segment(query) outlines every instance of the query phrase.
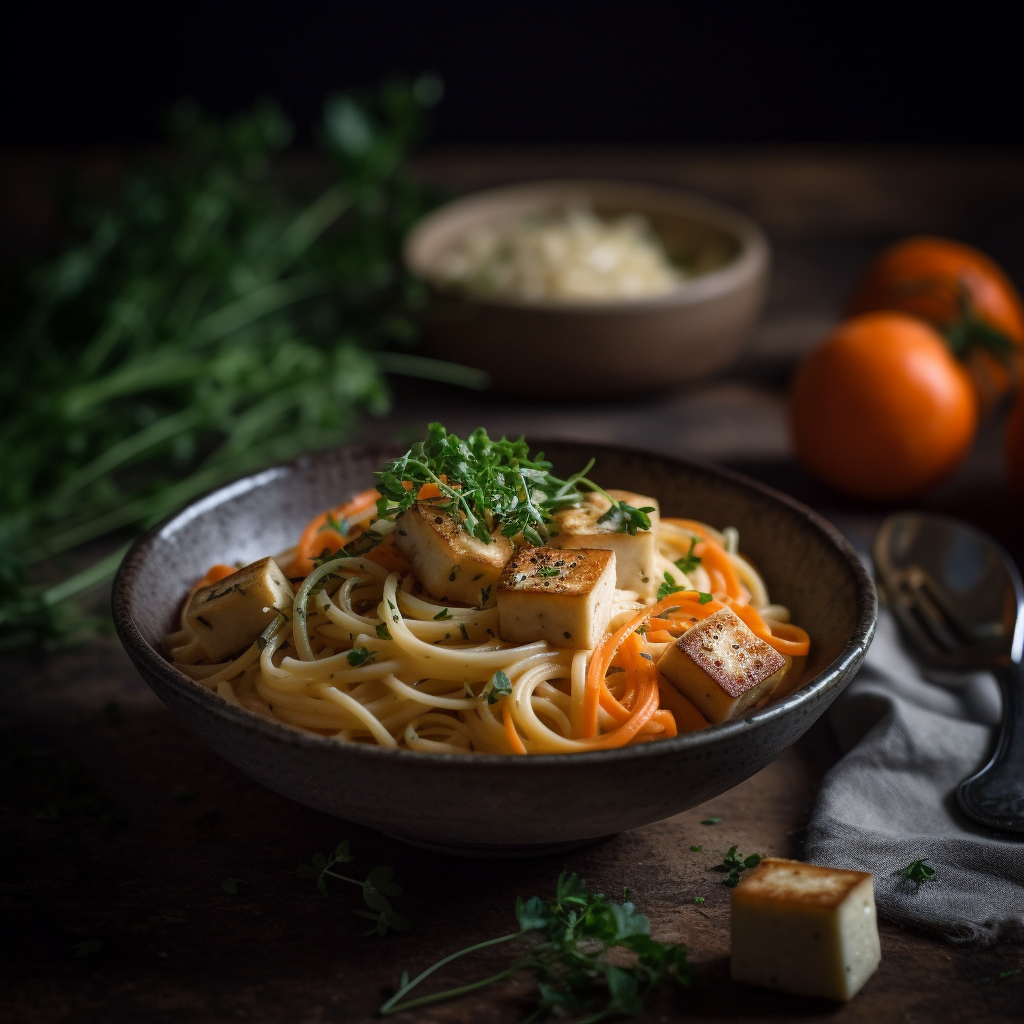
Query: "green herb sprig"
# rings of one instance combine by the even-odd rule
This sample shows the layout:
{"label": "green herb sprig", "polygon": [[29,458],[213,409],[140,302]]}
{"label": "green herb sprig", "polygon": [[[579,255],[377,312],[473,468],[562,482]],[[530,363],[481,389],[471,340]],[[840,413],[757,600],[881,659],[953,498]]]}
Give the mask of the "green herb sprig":
{"label": "green herb sprig", "polygon": [[[614,903],[600,894],[588,892],[585,882],[576,874],[562,873],[557,882],[555,899],[547,901],[537,896],[515,902],[518,931],[474,944],[445,957],[410,980],[408,972],[403,972],[397,992],[379,1008],[381,1014],[388,1015],[444,1001],[491,985],[522,970],[532,971],[537,983],[536,1004],[526,1021],[535,1022],[552,1015],[587,1014],[581,1024],[589,1024],[619,1015],[632,1016],[641,1012],[645,998],[666,983],[688,986],[693,980],[685,946],[658,942],[650,937],[650,921],[630,902]],[[421,997],[408,999],[413,990],[440,968],[465,955],[514,940],[530,943],[528,950],[500,972],[471,983]],[[606,954],[618,947],[634,957],[630,964],[612,963]]]}
{"label": "green herb sprig", "polygon": [[493,439],[480,427],[464,441],[436,422],[429,425],[426,439],[416,443],[402,456],[387,463],[378,474],[378,517],[392,520],[414,504],[422,484],[435,483],[443,496],[437,507],[461,524],[471,535],[486,543],[492,542],[494,529],[509,538],[522,535],[530,545],[541,546],[551,538],[554,515],[560,510],[582,504],[587,491],[599,492],[611,505],[596,521],[614,531],[631,534],[650,529],[650,506],[639,508],[613,498],[586,476],[595,463],[593,459],[581,471],[564,480],[552,475],[552,465],[539,453],[532,457],[524,440]]}
{"label": "green herb sprig", "polygon": [[308,864],[301,865],[298,869],[298,877],[314,881],[322,895],[329,896],[328,878],[331,878],[359,886],[367,909],[355,909],[353,913],[374,922],[373,927],[363,934],[384,936],[389,931],[408,931],[412,926],[411,920],[393,908],[390,900],[402,894],[403,888],[393,881],[394,873],[390,866],[374,866],[363,881],[332,870],[337,866],[349,863],[354,859],[348,841],[343,841],[328,855],[317,853]]}
{"label": "green herb sprig", "polygon": [[492,675],[487,687],[481,692],[488,705],[493,705],[503,698],[512,695],[512,684],[510,678],[504,670],[499,670]]}
{"label": "green herb sprig", "polygon": [[684,557],[677,560],[674,563],[681,572],[687,575],[696,570],[702,562],[702,558],[694,554],[694,549],[698,541],[698,537],[691,537],[689,547],[687,553]]}
{"label": "green herb sprig", "polygon": [[742,872],[757,866],[761,861],[761,856],[755,853],[744,858],[736,852],[738,847],[734,845],[729,850],[721,863],[714,866],[713,870],[717,872],[728,873],[722,884],[730,888],[735,888],[739,883]]}
{"label": "green herb sprig", "polygon": [[902,876],[910,881],[919,887],[921,884],[935,880],[937,876],[936,869],[927,863],[927,858],[916,860],[905,867],[901,872]]}
{"label": "green herb sprig", "polygon": [[335,175],[329,186],[310,202],[289,185],[275,162],[292,137],[292,126],[277,107],[268,103],[223,123],[182,105],[171,118],[171,150],[130,170],[114,205],[78,204],[73,217],[80,232],[67,250],[0,289],[0,332],[4,339],[4,372],[0,376],[0,450],[0,648],[80,638],[105,620],[85,615],[78,599],[110,579],[124,555],[124,546],[69,576],[68,553],[89,542],[150,525],[225,480],[345,440],[363,412],[380,413],[390,404],[385,372],[481,386],[481,374],[409,352],[426,291],[402,269],[401,245],[408,228],[434,200],[409,174],[405,158],[424,133],[428,111],[439,95],[438,80],[426,77],[410,82],[389,82],[375,95],[346,94],[328,99],[320,138]]}

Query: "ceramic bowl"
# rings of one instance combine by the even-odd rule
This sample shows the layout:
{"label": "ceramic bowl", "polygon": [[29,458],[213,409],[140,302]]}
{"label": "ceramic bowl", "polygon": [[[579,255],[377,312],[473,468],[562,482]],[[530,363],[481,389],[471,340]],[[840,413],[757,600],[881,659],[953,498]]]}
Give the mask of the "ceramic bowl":
{"label": "ceramic bowl", "polygon": [[[709,199],[667,188],[619,182],[568,180],[530,183],[478,192],[447,204],[424,218],[409,234],[405,247],[406,266],[430,286],[432,301],[423,321],[424,336],[434,355],[488,371],[494,388],[510,394],[574,397],[650,392],[707,376],[735,362],[762,306],[768,284],[769,247],[763,232],[745,216]],[[610,301],[560,301],[465,297],[438,283],[437,260],[460,235],[475,228],[533,214],[555,212],[580,201],[603,217],[635,212],[645,216],[672,259],[693,273],[670,292],[655,297]]]}
{"label": "ceramic bowl", "polygon": [[756,773],[798,739],[840,693],[863,658],[875,627],[876,599],[872,582],[854,551],[833,527],[794,500],[733,473],[705,465],[607,447],[549,442],[540,445],[564,476],[596,456],[595,479],[659,498],[663,512],[739,528],[742,549],[759,565],[774,600],[785,603],[813,639],[804,684],[796,693],[745,718],[670,739],[604,752],[529,756],[426,754],[338,742],[267,720],[227,702],[178,671],[163,655],[162,640],[174,625],[185,591],[214,562],[255,559],[290,546],[315,510],[330,507],[372,483],[371,473],[396,452],[354,446],[320,454],[240,480],[204,497],[148,532],[129,551],[116,578],[113,597],[115,625],[127,652],[152,689],[183,722],[222,756],[264,785],[296,801],[412,843],[464,854],[522,854],[571,846],[668,817],[726,791]]}

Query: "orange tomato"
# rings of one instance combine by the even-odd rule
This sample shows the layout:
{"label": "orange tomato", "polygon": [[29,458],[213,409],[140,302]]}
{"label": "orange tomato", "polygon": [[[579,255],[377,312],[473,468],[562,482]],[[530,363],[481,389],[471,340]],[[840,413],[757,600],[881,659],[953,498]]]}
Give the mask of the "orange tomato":
{"label": "orange tomato", "polygon": [[1011,411],[1006,423],[1004,436],[1006,461],[1011,482],[1020,495],[1024,498],[1024,390],[1018,395],[1016,403]]}
{"label": "orange tomato", "polygon": [[977,399],[968,372],[955,360],[943,338],[925,322],[898,311],[864,314],[843,323],[808,355],[796,374],[789,398],[790,424],[797,457],[809,473],[839,491],[865,500],[898,501],[920,492],[950,472],[967,453],[975,435],[978,417]]}
{"label": "orange tomato", "polygon": [[[847,310],[850,315],[881,310],[899,310],[916,315],[938,327],[950,339],[972,372],[984,409],[989,412],[1020,376],[1024,347],[1024,308],[1019,293],[1001,268],[984,253],[964,244],[941,238],[923,236],[909,238],[891,245],[872,263],[853,294]],[[1000,355],[991,347],[993,331],[1012,345],[1010,352]]]}

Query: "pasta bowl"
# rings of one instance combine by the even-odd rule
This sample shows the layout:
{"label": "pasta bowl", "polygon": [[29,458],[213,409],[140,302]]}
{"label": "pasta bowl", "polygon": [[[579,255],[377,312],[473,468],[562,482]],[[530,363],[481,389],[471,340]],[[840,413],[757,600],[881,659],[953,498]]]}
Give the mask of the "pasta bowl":
{"label": "pasta bowl", "polygon": [[[481,191],[453,201],[421,219],[408,236],[403,253],[408,270],[427,283],[432,300],[423,318],[424,337],[435,355],[489,372],[495,390],[510,393],[572,397],[651,392],[700,379],[731,365],[737,359],[761,309],[767,290],[771,251],[763,231],[745,215],[716,201],[677,189],[617,181],[567,180],[531,182]],[[447,250],[468,234],[519,218],[543,216],[573,206],[584,206],[600,217],[643,216],[671,261],[686,270],[686,276],[667,292],[645,297],[575,301],[474,295],[452,289],[439,272]]]}
{"label": "pasta bowl", "polygon": [[373,484],[372,472],[396,451],[352,446],[309,457],[245,478],[203,497],[143,535],[128,552],[114,583],[113,608],[118,635],[139,672],[170,710],[218,753],[260,783],[303,804],[416,844],[466,855],[516,855],[572,846],[668,817],[726,791],[759,771],[798,739],[840,693],[861,662],[873,634],[877,609],[874,586],[853,549],[830,524],[792,499],[737,474],[716,467],[622,449],[563,442],[538,443],[559,472],[573,472],[595,456],[594,477],[634,491],[658,496],[664,513],[738,528],[742,550],[757,564],[775,601],[785,603],[812,638],[803,685],[791,695],[746,717],[668,739],[597,752],[529,756],[427,753],[347,743],[296,729],[231,704],[175,668],[162,651],[165,636],[174,629],[185,592],[216,561],[252,561],[290,546],[310,516]]}

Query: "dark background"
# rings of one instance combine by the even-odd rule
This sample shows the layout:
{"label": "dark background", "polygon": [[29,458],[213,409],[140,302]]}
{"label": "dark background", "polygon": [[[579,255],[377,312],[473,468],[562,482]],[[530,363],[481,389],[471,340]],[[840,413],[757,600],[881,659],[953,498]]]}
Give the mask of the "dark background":
{"label": "dark background", "polygon": [[1020,145],[1024,140],[1017,33],[984,5],[971,4],[942,14],[936,4],[909,13],[890,6],[841,5],[651,4],[310,3],[174,4],[159,1],[146,4],[77,4],[74,9],[43,3],[4,18],[0,58],[5,100],[0,145],[61,147],[148,142],[160,137],[160,114],[177,98],[188,95],[219,114],[241,109],[260,96],[276,96],[307,134],[327,92],[374,83],[389,73],[439,72],[448,87],[432,138],[441,143],[835,143]]}

